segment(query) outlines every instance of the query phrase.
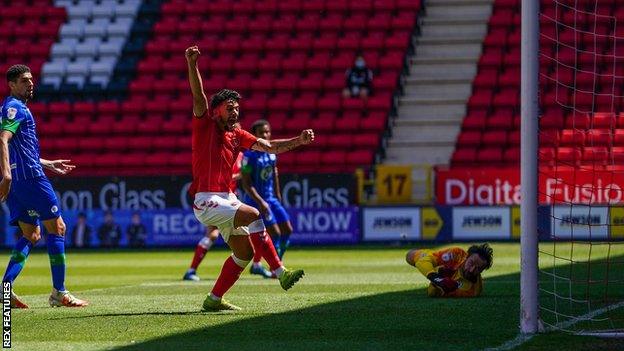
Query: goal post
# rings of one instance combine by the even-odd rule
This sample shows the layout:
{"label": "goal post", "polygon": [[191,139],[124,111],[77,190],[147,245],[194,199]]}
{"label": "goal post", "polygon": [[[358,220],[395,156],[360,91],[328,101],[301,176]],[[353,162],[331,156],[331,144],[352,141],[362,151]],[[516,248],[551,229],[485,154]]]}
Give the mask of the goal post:
{"label": "goal post", "polygon": [[539,0],[522,0],[521,6],[521,130],[521,268],[520,295],[521,299],[520,314],[520,322],[521,332],[525,334],[532,334],[538,331],[539,316],[538,297],[538,233],[537,228],[538,178],[538,88],[539,60],[538,56],[539,46]]}
{"label": "goal post", "polygon": [[524,335],[543,331],[562,331],[576,334],[615,337],[624,337],[624,2],[616,0],[521,0],[521,107],[521,263],[520,286],[520,330]]}

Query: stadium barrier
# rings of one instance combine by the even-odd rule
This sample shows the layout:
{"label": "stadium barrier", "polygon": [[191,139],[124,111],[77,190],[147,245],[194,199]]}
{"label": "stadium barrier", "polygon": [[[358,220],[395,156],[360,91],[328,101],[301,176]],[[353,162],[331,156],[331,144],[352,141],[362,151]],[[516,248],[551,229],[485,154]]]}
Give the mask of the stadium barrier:
{"label": "stadium barrier", "polygon": [[[351,205],[335,207],[287,207],[295,231],[290,239],[294,245],[348,245],[363,242],[418,242],[497,241],[520,240],[520,211],[518,206],[368,206],[360,207]],[[539,206],[538,217],[540,240],[571,240],[574,234],[574,240],[624,240],[624,207],[616,206],[555,205],[551,206]],[[166,247],[193,246],[205,234],[205,229],[195,218],[191,209],[179,208],[147,209],[138,211],[147,231],[146,247]],[[129,246],[127,229],[135,209],[112,210],[115,221],[121,228],[122,234],[119,247]],[[88,224],[94,229],[89,242],[91,247],[99,247],[100,243],[96,233],[103,220],[105,209],[93,209],[85,212]],[[0,224],[2,236],[1,241],[5,247],[12,247],[15,242],[15,229],[8,226],[8,215],[6,211]],[[73,243],[71,232],[75,224],[79,211],[67,210],[62,212],[68,227],[67,242]],[[218,245],[224,244],[219,240]]]}
{"label": "stadium barrier", "polygon": [[[321,208],[301,208],[291,207],[287,209],[295,232],[291,237],[291,243],[295,245],[321,245],[352,244],[360,242],[359,223],[359,211],[356,206],[349,207]],[[141,223],[145,226],[147,234],[144,246],[149,247],[171,247],[194,246],[205,234],[205,227],[198,222],[191,210],[179,208],[140,210]],[[103,224],[105,211],[100,209],[95,209],[86,212],[87,222],[92,229],[88,245],[90,247],[101,247],[97,232],[98,228]],[[126,247],[130,245],[127,229],[131,222],[131,218],[135,210],[116,210],[112,212],[115,223],[119,225],[122,233],[119,243],[119,247]],[[71,233],[77,221],[78,211],[64,211],[63,216],[68,227],[66,238],[68,244],[74,242]],[[4,237],[4,246],[12,246],[15,241],[15,228],[7,230],[10,234]],[[4,216],[3,227],[8,228],[8,217]],[[224,245],[220,236],[217,245]]]}
{"label": "stadium barrier", "polygon": [[[94,209],[127,210],[150,210],[170,208],[181,208],[190,210],[192,203],[187,193],[192,179],[188,176],[163,176],[159,177],[56,177],[51,181],[59,199],[62,210],[88,211]],[[280,174],[280,188],[285,207],[332,207],[349,206],[355,203],[356,190],[354,177],[350,174],[337,173],[339,174]]]}
{"label": "stadium barrier", "polygon": [[[479,168],[473,169],[453,168],[451,169],[437,169],[436,174],[436,199],[438,204],[447,205],[520,205],[520,168]],[[607,170],[542,168],[540,172],[538,187],[540,204],[576,204],[609,205],[624,204],[624,174]]]}

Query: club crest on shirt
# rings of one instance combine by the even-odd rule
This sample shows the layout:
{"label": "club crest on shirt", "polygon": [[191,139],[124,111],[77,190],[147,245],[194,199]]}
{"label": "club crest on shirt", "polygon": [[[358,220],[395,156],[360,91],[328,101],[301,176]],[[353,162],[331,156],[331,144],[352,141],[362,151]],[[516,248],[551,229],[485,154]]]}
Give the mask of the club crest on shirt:
{"label": "club crest on shirt", "polygon": [[27,211],[29,216],[32,217],[39,217],[39,215],[37,211],[33,210],[29,210]]}
{"label": "club crest on shirt", "polygon": [[12,107],[9,107],[7,110],[7,117],[9,120],[13,120],[16,116],[17,112],[17,109]]}
{"label": "club crest on shirt", "polygon": [[58,211],[58,206],[55,205],[51,207],[51,212],[53,213],[57,213]]}
{"label": "club crest on shirt", "polygon": [[442,260],[446,262],[450,261],[452,259],[452,255],[451,254],[447,252],[442,255]]}
{"label": "club crest on shirt", "polygon": [[240,143],[238,139],[239,138],[233,138],[232,141],[232,146],[236,148],[239,147]]}

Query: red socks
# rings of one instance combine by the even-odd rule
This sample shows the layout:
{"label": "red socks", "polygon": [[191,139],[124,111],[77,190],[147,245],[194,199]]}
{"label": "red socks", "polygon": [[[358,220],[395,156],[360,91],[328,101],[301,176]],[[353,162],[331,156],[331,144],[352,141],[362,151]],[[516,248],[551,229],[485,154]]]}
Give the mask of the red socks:
{"label": "red socks", "polygon": [[229,256],[226,260],[223,266],[220,274],[212,290],[212,294],[218,297],[222,297],[234,284],[238,279],[241,273],[244,269],[244,267],[239,266],[234,260],[232,256]]}
{"label": "red socks", "polygon": [[264,258],[269,265],[271,270],[275,270],[282,266],[281,260],[279,258],[275,250],[274,246],[270,237],[264,230],[263,232],[251,233],[250,237],[254,248],[255,253],[254,258],[254,262],[256,262],[255,257],[257,254]]}
{"label": "red socks", "polygon": [[198,267],[202,261],[206,254],[208,250],[200,245],[196,245],[195,251],[193,259],[190,268],[197,270]]}
{"label": "red socks", "polygon": [[260,262],[262,258],[262,251],[260,248],[256,248],[256,244],[253,242],[253,238],[252,240],[252,243],[254,247],[254,256],[252,261],[255,265],[255,263],[260,263]]}

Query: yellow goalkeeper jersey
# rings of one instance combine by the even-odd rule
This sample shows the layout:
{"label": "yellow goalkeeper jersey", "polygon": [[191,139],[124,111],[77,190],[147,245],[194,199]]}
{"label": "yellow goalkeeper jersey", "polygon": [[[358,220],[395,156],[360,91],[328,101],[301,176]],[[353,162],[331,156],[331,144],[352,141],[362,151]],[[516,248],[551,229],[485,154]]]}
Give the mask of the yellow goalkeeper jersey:
{"label": "yellow goalkeeper jersey", "polygon": [[436,251],[432,250],[418,250],[414,256],[415,266],[425,277],[435,272],[451,278],[459,283],[458,289],[450,293],[446,294],[439,288],[432,284],[428,285],[428,295],[435,297],[475,297],[481,295],[483,283],[480,274],[475,282],[471,281],[463,277],[461,273],[460,268],[468,256],[468,253],[460,247],[452,247]]}

